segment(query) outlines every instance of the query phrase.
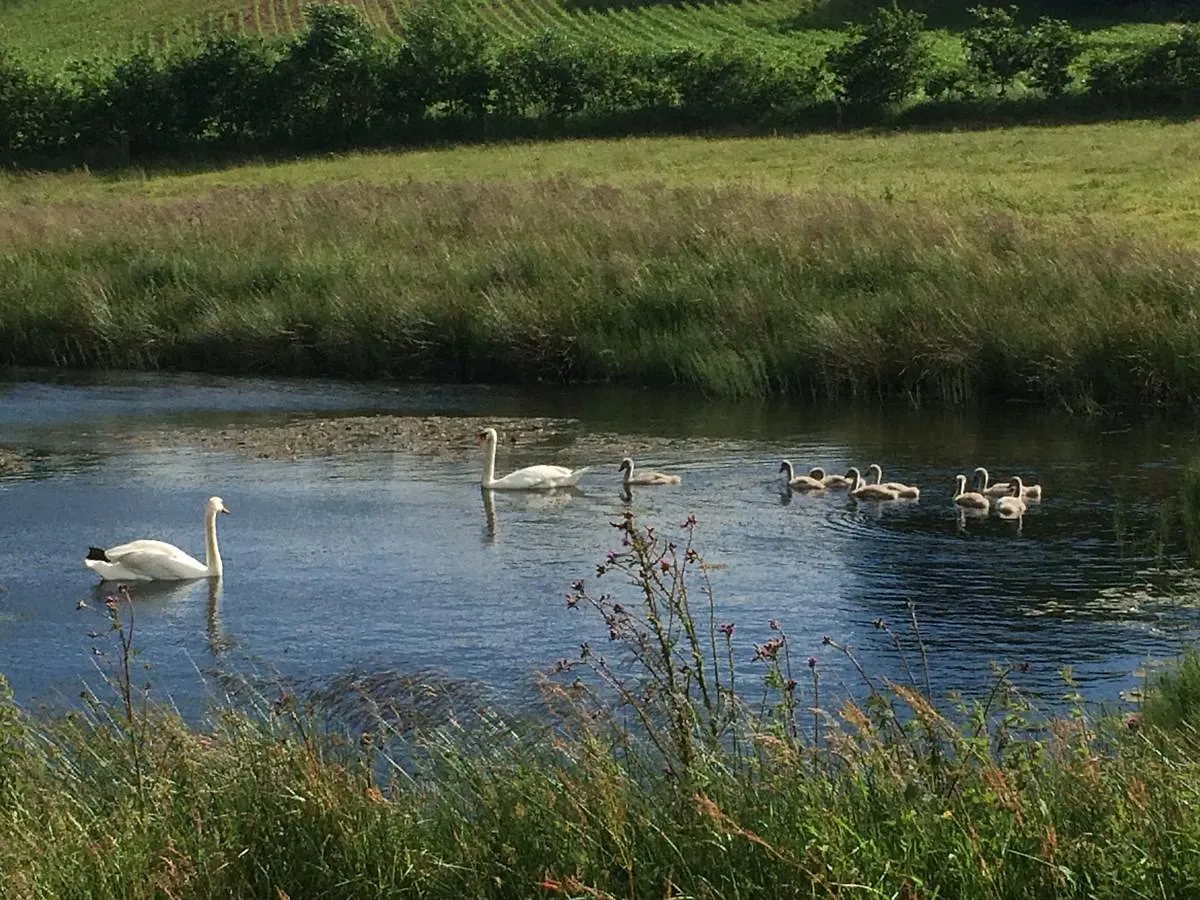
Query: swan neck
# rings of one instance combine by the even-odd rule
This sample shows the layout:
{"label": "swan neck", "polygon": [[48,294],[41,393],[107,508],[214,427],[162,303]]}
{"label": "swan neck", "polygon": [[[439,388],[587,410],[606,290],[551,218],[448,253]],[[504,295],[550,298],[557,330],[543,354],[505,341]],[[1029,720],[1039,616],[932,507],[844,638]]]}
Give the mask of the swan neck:
{"label": "swan neck", "polygon": [[220,577],[223,573],[223,567],[220,555],[216,527],[216,521],[218,513],[217,509],[210,509],[206,515],[205,530],[205,542],[206,554],[205,563],[210,575]]}
{"label": "swan neck", "polygon": [[497,441],[496,437],[493,433],[489,432],[486,438],[487,445],[486,448],[484,465],[481,482],[484,486],[488,486],[494,483],[495,479],[495,464],[497,445]]}

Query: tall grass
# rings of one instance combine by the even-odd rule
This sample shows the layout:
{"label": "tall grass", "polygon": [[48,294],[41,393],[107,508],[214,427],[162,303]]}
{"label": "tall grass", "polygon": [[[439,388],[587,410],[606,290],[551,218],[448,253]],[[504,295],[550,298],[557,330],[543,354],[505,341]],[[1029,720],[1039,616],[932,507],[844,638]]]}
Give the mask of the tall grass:
{"label": "tall grass", "polygon": [[[7,897],[444,897],[825,896],[974,897],[1189,897],[1200,877],[1200,824],[1191,805],[1200,781],[1200,762],[1172,732],[1074,717],[1040,723],[1029,712],[1011,670],[999,670],[990,695],[948,710],[920,688],[921,675],[892,684],[861,670],[860,702],[820,692],[820,660],[792,660],[788,638],[778,623],[765,624],[752,666],[732,655],[733,623],[718,623],[689,530],[660,532],[626,519],[616,523],[620,542],[600,568],[606,581],[577,583],[568,602],[601,615],[612,640],[559,663],[541,719],[521,722],[491,713],[468,725],[449,724],[403,740],[383,730],[352,740],[313,730],[289,701],[255,715],[219,709],[206,727],[190,729],[170,713],[141,703],[121,658],[114,660],[114,703],[93,702],[81,713],[48,719],[27,717],[4,695],[0,701],[0,879]],[[129,601],[119,596],[108,605],[115,633],[128,654]],[[891,635],[900,653],[918,654],[913,633],[902,628]],[[854,654],[828,640],[829,653]]]}
{"label": "tall grass", "polygon": [[735,189],[588,186],[561,179],[536,183],[217,189],[199,196],[10,208],[0,215],[0,364],[188,369],[205,371],[505,381],[604,381],[677,385],[727,397],[787,393],[823,400],[896,397],[914,405],[1020,397],[1082,409],[1111,404],[1187,404],[1200,397],[1200,329],[1191,311],[1200,278],[1200,258],[1192,251],[1116,237],[1092,228],[1068,235],[998,212],[956,214],[834,195],[797,197]]}

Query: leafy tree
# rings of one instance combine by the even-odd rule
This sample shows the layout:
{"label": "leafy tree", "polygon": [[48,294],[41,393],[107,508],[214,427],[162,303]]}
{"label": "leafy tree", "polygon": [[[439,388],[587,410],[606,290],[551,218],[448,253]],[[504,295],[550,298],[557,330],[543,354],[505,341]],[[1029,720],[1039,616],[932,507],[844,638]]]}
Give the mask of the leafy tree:
{"label": "leafy tree", "polygon": [[365,138],[380,115],[386,58],[371,26],[356,8],[335,2],[306,6],[304,14],[308,28],[290,46],[276,67],[277,84],[282,98],[283,118],[293,138],[307,144],[347,144]]}
{"label": "leafy tree", "polygon": [[403,20],[404,43],[397,62],[399,75],[425,109],[434,108],[454,115],[483,116],[490,109],[496,84],[493,55],[489,35],[480,22],[444,0],[426,0],[408,11]]}
{"label": "leafy tree", "polygon": [[1002,98],[1021,75],[1030,69],[1033,62],[1033,46],[1028,34],[1017,26],[1016,19],[1019,9],[1016,5],[1007,8],[978,6],[968,10],[975,20],[975,25],[964,32],[962,40],[966,50],[968,65],[983,82],[995,84]]}
{"label": "leafy tree", "polygon": [[925,14],[892,7],[878,7],[866,25],[849,24],[847,42],[827,53],[826,62],[835,79],[839,98],[849,103],[871,107],[879,107],[900,102],[913,94],[922,84],[930,72],[932,57],[924,26]]}
{"label": "leafy tree", "polygon": [[1029,35],[1031,54],[1030,76],[1033,86],[1045,92],[1048,96],[1055,97],[1062,95],[1071,83],[1070,67],[1082,52],[1082,41],[1078,33],[1064,20],[1042,17],[1033,28]]}

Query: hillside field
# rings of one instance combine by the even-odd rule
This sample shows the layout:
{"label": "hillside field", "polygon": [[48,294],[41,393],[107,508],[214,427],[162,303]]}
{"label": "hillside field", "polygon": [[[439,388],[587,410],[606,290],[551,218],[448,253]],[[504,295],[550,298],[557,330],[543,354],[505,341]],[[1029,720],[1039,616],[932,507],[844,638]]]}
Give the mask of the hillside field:
{"label": "hillside field", "polygon": [[[838,40],[845,21],[860,18],[869,3],[852,0],[744,0],[737,2],[662,2],[640,0],[448,0],[472,10],[500,37],[520,37],[551,27],[566,30],[583,40],[605,38],[626,46],[714,46],[730,40],[789,51],[817,59]],[[3,0],[0,4],[0,44],[49,67],[69,59],[128,52],[137,47],[163,47],[213,29],[260,35],[290,34],[303,26],[303,0]],[[1142,44],[1163,32],[1164,24],[1088,17],[1072,20],[1085,34],[1089,53]],[[952,56],[960,52],[953,30],[962,24],[968,2],[956,3],[923,2],[909,5],[929,10],[939,55]],[[358,7],[377,28],[395,34],[409,0],[345,0]]]}
{"label": "hillside field", "polygon": [[141,170],[102,176],[85,173],[0,175],[0,223],[39,207],[53,220],[82,204],[199,199],[216,188],[300,187],[355,182],[391,187],[409,182],[527,182],[565,177],[586,183],[631,186],[659,183],[672,187],[746,186],[758,191],[791,193],[833,192],[871,201],[936,208],[951,214],[992,212],[1017,215],[1064,235],[1101,227],[1140,240],[1192,243],[1200,240],[1200,171],[1187,163],[1200,137],[1200,124],[1142,121],[1063,127],[1021,127],[939,132],[866,132],[798,137],[709,139],[672,137],[500,144],[388,153],[358,153],[185,172]]}

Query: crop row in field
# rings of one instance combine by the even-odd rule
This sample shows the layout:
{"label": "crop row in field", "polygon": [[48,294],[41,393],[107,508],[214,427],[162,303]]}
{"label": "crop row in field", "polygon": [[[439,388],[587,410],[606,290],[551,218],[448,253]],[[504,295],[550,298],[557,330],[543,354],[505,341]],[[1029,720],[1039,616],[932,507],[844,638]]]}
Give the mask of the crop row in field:
{"label": "crop row in field", "polygon": [[[818,4],[819,11],[805,16],[803,7],[788,0],[746,0],[742,2],[623,2],[619,0],[454,0],[500,37],[520,38],[550,27],[561,30],[584,41],[606,40],[628,47],[715,46],[729,40],[773,50],[786,49],[815,57],[836,41],[843,11],[849,16],[851,9]],[[68,57],[127,52],[133,47],[165,47],[213,30],[268,36],[294,33],[303,27],[302,0],[193,0],[181,5],[178,0],[143,0],[134,14],[114,0],[45,0],[35,6],[22,4],[0,7],[0,41],[24,55],[42,57],[50,65]],[[1095,50],[1116,50],[1143,43],[1164,26],[1140,24],[1118,24],[1087,31],[1087,44]],[[357,7],[375,27],[394,35],[411,0],[342,0]],[[955,54],[958,43],[949,31],[935,32],[942,54]]]}

